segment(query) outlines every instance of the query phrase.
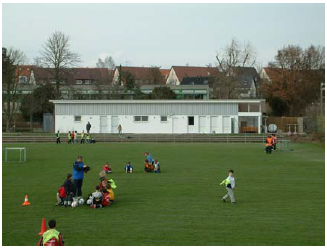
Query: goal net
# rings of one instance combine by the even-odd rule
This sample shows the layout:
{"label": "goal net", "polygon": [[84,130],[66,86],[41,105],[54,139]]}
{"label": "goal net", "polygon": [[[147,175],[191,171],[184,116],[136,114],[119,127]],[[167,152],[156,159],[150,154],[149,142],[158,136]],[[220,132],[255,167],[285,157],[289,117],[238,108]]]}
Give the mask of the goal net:
{"label": "goal net", "polygon": [[292,150],[291,147],[291,141],[289,140],[279,140],[277,144],[277,150],[284,151],[288,151]]}

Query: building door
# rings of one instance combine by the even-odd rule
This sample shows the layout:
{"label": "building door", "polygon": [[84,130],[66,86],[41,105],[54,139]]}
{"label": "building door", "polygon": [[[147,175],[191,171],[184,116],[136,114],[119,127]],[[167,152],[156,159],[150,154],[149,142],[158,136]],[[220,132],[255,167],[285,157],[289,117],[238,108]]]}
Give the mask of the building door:
{"label": "building door", "polygon": [[208,132],[205,130],[207,129],[206,126],[206,116],[200,116],[199,119],[199,131],[200,133],[204,133]]}
{"label": "building door", "polygon": [[223,116],[223,133],[231,133],[231,123],[230,116]]}
{"label": "building door", "polygon": [[107,116],[100,116],[100,133],[107,133],[108,131],[108,120]]}
{"label": "building door", "polygon": [[211,129],[211,133],[219,133],[218,127],[219,129],[218,120],[218,116],[211,116],[210,123]]}
{"label": "building door", "polygon": [[195,131],[195,127],[194,129],[195,123],[194,116],[188,116],[188,133],[194,133]]}
{"label": "building door", "polygon": [[118,116],[112,116],[111,119],[111,133],[118,133],[118,129],[119,121]]}

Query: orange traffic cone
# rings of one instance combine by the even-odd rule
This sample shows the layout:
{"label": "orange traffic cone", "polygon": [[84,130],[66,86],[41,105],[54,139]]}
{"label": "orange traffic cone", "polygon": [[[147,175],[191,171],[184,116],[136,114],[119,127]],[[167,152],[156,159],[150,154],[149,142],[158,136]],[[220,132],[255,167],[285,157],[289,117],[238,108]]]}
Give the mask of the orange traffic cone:
{"label": "orange traffic cone", "polygon": [[25,199],[23,204],[21,205],[25,206],[30,205],[30,201],[29,203],[27,195],[25,195]]}
{"label": "orange traffic cone", "polygon": [[42,218],[41,230],[39,234],[39,235],[43,235],[44,232],[46,232],[46,223],[45,218]]}

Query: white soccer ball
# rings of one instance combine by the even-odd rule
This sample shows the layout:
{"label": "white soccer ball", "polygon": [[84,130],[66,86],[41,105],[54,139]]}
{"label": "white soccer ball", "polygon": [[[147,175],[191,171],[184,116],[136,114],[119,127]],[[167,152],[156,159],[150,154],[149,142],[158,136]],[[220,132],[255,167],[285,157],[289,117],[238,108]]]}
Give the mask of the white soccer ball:
{"label": "white soccer ball", "polygon": [[73,201],[72,205],[70,205],[74,208],[76,208],[78,206],[78,202],[77,201]]}
{"label": "white soccer ball", "polygon": [[84,199],[80,199],[78,203],[79,205],[83,205],[84,203]]}
{"label": "white soccer ball", "polygon": [[92,203],[92,199],[88,199],[86,203],[87,205],[91,205]]}

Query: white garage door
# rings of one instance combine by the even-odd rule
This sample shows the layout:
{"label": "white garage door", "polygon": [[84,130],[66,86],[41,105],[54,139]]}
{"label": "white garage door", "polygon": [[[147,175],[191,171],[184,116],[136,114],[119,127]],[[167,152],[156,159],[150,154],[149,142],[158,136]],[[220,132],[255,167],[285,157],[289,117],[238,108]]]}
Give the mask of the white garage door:
{"label": "white garage door", "polygon": [[100,133],[107,133],[108,131],[108,124],[107,120],[108,120],[107,116],[100,116]]}
{"label": "white garage door", "polygon": [[231,120],[230,116],[223,116],[223,133],[231,133]]}
{"label": "white garage door", "polygon": [[210,121],[211,129],[211,133],[218,133],[219,131],[218,116],[211,116]]}
{"label": "white garage door", "polygon": [[118,133],[118,127],[119,123],[118,116],[112,116],[111,119],[111,132],[114,133]]}
{"label": "white garage door", "polygon": [[207,128],[206,121],[206,116],[200,116],[199,119],[199,132],[202,133],[206,133]]}

